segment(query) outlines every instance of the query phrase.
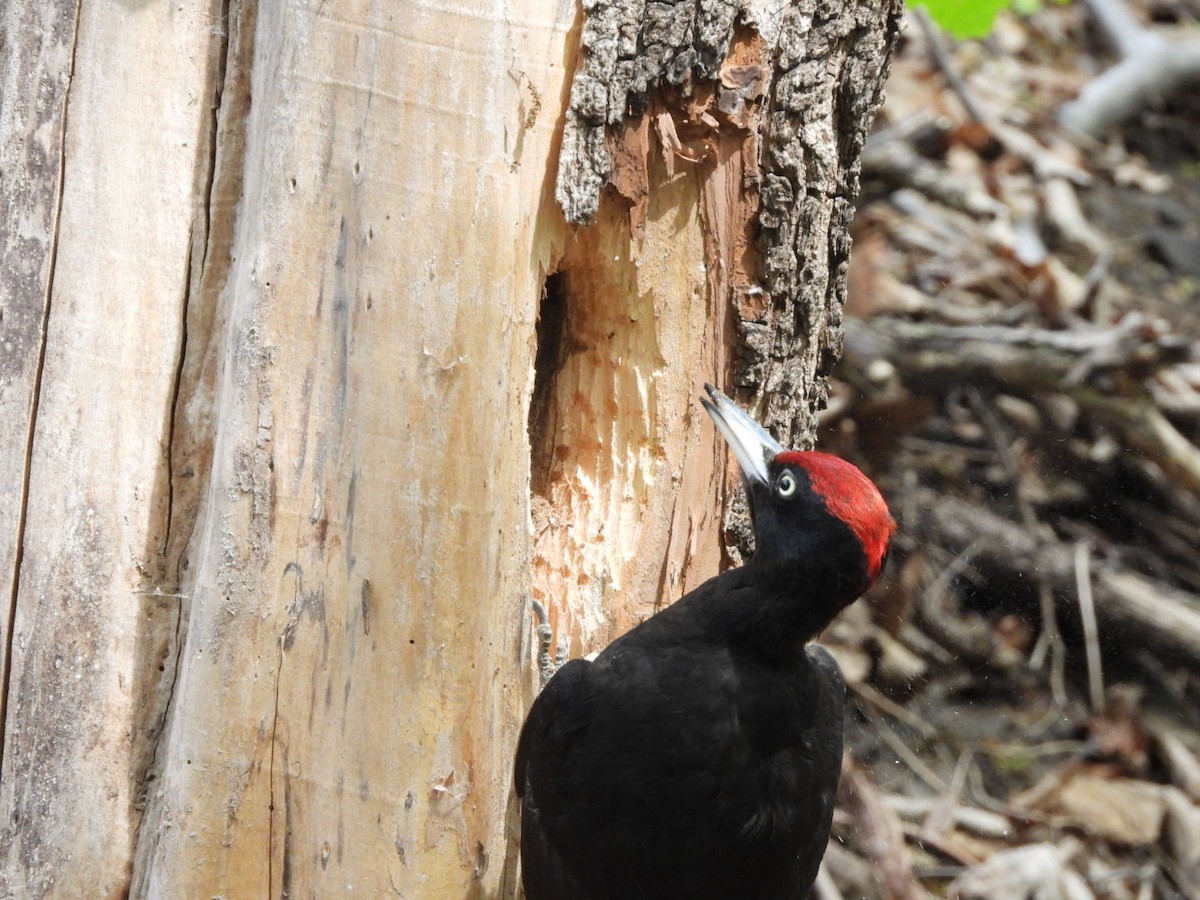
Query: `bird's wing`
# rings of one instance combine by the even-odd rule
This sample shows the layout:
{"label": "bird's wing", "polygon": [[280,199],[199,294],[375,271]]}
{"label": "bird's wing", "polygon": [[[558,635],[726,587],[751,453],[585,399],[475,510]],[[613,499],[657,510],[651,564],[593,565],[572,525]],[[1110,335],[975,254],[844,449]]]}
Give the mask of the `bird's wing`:
{"label": "bird's wing", "polygon": [[[844,676],[837,662],[828,650],[816,643],[806,646],[807,655],[817,673],[817,691],[813,699],[814,719],[811,732],[819,738],[814,750],[818,770],[828,772],[832,777],[815,783],[811,806],[815,827],[809,845],[798,855],[798,859],[807,861],[798,865],[795,874],[795,884],[811,885],[815,880],[830,834],[843,750],[844,713],[846,692]],[[815,897],[815,888],[812,893],[797,891],[796,900]]]}
{"label": "bird's wing", "polygon": [[587,685],[590,663],[583,660],[572,660],[558,671],[535,700],[521,732],[514,765],[516,789],[521,805],[521,856],[526,900],[563,900],[567,898],[587,899],[587,895],[550,839],[553,826],[549,822],[545,803],[555,798],[542,795],[561,777],[558,771],[572,742],[586,727],[592,692]]}
{"label": "bird's wing", "polygon": [[818,698],[818,721],[829,733],[838,735],[839,759],[846,690],[844,676],[834,657],[825,647],[815,643],[807,645],[806,650],[807,655],[819,674],[820,694]]}

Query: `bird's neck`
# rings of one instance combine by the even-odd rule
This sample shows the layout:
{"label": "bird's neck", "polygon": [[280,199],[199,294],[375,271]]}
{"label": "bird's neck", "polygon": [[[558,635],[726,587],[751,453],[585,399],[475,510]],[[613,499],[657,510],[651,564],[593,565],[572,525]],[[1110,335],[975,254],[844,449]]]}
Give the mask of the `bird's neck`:
{"label": "bird's neck", "polygon": [[818,572],[807,572],[790,567],[785,571],[756,559],[739,569],[730,572],[746,589],[719,592],[713,613],[716,626],[732,646],[767,660],[788,660],[801,653],[805,644],[815,638],[845,605],[836,586],[828,585]]}

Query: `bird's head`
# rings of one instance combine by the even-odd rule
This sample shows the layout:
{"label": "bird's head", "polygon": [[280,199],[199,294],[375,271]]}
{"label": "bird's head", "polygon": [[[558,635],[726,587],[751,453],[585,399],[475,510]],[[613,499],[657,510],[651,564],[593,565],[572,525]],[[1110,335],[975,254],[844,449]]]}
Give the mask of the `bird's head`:
{"label": "bird's head", "polygon": [[781,578],[819,584],[839,608],[853,601],[880,577],[896,525],[877,486],[853,464],[826,453],[785,450],[770,434],[721,392],[706,384],[709,398],[701,401],[739,461],[750,505],[756,544],[753,564]]}

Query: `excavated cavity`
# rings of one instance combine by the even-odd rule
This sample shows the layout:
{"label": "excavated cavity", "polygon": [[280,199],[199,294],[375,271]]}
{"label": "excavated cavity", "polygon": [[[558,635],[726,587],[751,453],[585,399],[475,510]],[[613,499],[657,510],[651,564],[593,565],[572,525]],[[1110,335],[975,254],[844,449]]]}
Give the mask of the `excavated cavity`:
{"label": "excavated cavity", "polygon": [[554,417],[557,411],[554,392],[556,376],[563,366],[565,354],[564,334],[567,311],[567,299],[564,272],[554,272],[545,278],[536,327],[535,381],[528,417],[528,429],[531,451],[531,490],[536,497],[545,497],[548,489],[555,446],[554,440],[556,431]]}
{"label": "excavated cavity", "polygon": [[653,296],[639,288],[626,211],[616,203],[603,207],[594,226],[578,231],[554,273],[546,278],[539,314],[534,386],[529,422],[534,540],[533,569],[534,596],[549,608],[556,630],[559,611],[569,610],[585,647],[598,630],[606,627],[605,594],[628,585],[658,460],[657,415],[654,383],[664,364],[658,346]]}

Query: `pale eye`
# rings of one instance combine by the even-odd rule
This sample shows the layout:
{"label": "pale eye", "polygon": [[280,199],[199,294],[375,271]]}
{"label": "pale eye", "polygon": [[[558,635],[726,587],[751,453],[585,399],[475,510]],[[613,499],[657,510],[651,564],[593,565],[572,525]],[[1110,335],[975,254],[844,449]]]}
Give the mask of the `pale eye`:
{"label": "pale eye", "polygon": [[795,476],[790,471],[785,471],[778,478],[776,484],[776,491],[779,497],[786,499],[790,498],[796,493],[798,486]]}

